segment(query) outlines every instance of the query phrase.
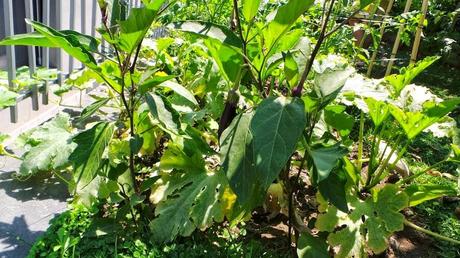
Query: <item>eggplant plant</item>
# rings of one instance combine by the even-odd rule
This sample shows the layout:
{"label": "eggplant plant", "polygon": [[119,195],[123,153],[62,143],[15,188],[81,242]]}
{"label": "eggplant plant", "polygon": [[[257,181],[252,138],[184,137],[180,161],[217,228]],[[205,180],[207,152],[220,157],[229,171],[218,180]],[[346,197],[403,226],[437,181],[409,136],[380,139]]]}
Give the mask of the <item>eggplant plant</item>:
{"label": "eggplant plant", "polygon": [[[0,41],[0,45],[34,45],[60,48],[84,64],[86,69],[68,79],[69,84],[81,85],[94,80],[105,90],[75,119],[63,114],[22,136],[20,140],[26,148],[19,174],[25,176],[50,171],[67,183],[75,201],[88,205],[101,204],[110,214],[107,222],[116,221],[117,230],[130,227],[149,233],[153,241],[160,243],[172,241],[179,236],[188,236],[197,229],[204,230],[213,224],[225,221],[233,225],[250,218],[254,210],[263,205],[272,188],[281,187],[289,224],[288,239],[296,243],[298,257],[365,257],[369,253],[381,254],[388,246],[388,237],[409,223],[399,211],[440,196],[457,194],[454,189],[412,183],[413,179],[433,168],[391,178],[398,169],[407,147],[418,134],[444,119],[460,102],[459,98],[444,100],[434,98],[420,102],[410,94],[411,80],[437,59],[430,58],[379,81],[367,79],[357,80],[359,76],[346,58],[327,53],[328,40],[358,12],[375,1],[361,0],[347,19],[336,24],[332,17],[335,8],[341,8],[335,0],[325,1],[321,7],[321,19],[317,28],[308,28],[305,20],[314,4],[314,0],[291,0],[279,5],[271,5],[273,12],[261,12],[263,1],[257,0],[232,1],[233,14],[227,26],[206,21],[183,21],[166,24],[174,37],[154,38],[150,36],[162,25],[162,16],[175,1],[143,0],[143,7],[131,9],[128,15],[125,2],[116,0],[98,0],[103,26],[98,30],[102,39],[111,46],[103,52],[99,46],[101,40],[73,31],[58,31],[35,21],[27,21],[37,32],[13,36]],[[300,213],[297,200],[306,186],[314,190],[318,213],[315,223],[308,223]],[[459,146],[453,145],[453,155],[448,161],[458,162]],[[354,108],[359,111],[357,120],[349,111]],[[93,122],[96,114],[102,115],[102,121]],[[322,234],[312,234],[313,225]],[[313,37],[305,32],[319,30]],[[110,111],[115,116],[105,116]]]}

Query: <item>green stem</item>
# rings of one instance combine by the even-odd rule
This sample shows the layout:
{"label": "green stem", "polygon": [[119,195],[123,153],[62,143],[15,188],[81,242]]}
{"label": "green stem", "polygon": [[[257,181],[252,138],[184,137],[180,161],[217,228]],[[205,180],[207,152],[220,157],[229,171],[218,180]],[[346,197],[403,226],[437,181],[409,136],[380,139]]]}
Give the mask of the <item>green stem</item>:
{"label": "green stem", "polygon": [[19,160],[22,160],[22,158],[16,155],[10,153],[6,151],[5,152],[0,155],[0,156],[4,156],[12,158]]}
{"label": "green stem", "polygon": [[68,185],[72,184],[71,183],[56,171],[53,171],[54,176],[55,175],[61,180]]}
{"label": "green stem", "polygon": [[[385,170],[386,170],[387,165],[392,156],[395,152],[396,151],[396,147],[392,147],[392,148],[388,156],[381,165],[380,163],[379,165],[376,172],[375,173],[375,177],[371,180],[371,184],[366,188],[371,188],[379,183],[380,179],[380,178]],[[402,140],[402,135],[400,135],[396,141],[396,144],[393,146],[399,146]],[[386,151],[386,148],[383,154],[382,152],[382,154],[381,161]]]}
{"label": "green stem", "polygon": [[441,240],[447,241],[455,244],[460,245],[460,241],[458,240],[447,237],[431,231],[421,227],[407,220],[404,220],[404,224],[414,229],[431,236]]}
{"label": "green stem", "polygon": [[364,124],[364,112],[361,111],[360,118],[359,137],[358,151],[357,168],[360,173],[362,169],[363,148],[363,144]]}

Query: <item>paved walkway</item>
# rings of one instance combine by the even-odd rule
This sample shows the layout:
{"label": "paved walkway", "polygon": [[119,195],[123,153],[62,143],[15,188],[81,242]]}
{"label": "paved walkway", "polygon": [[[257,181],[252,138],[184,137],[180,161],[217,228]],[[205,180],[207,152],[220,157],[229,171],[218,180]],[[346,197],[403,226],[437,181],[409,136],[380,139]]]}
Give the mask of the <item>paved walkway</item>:
{"label": "paved walkway", "polygon": [[0,258],[18,258],[25,257],[35,240],[48,228],[50,219],[62,212],[67,208],[66,199],[68,196],[66,186],[56,179],[42,178],[33,178],[26,181],[19,181],[11,178],[19,166],[20,162],[14,159],[4,157],[0,157]]}

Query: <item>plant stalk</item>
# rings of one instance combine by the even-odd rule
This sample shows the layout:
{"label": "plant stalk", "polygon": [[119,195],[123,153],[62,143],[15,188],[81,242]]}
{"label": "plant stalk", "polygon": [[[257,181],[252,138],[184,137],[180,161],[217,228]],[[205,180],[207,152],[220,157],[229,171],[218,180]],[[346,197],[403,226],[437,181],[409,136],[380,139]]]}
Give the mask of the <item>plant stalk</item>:
{"label": "plant stalk", "polygon": [[407,220],[404,220],[404,224],[414,229],[431,236],[441,240],[450,242],[457,245],[460,245],[460,241],[458,240],[447,237],[431,231],[421,227]]}
{"label": "plant stalk", "polygon": [[335,0],[331,0],[328,11],[327,10],[326,16],[323,23],[322,22],[321,31],[318,40],[313,51],[303,72],[300,80],[297,86],[293,89],[291,94],[295,97],[299,97],[302,95],[303,85],[304,85],[313,65],[313,63],[316,57],[325,38],[327,26],[334,6]]}

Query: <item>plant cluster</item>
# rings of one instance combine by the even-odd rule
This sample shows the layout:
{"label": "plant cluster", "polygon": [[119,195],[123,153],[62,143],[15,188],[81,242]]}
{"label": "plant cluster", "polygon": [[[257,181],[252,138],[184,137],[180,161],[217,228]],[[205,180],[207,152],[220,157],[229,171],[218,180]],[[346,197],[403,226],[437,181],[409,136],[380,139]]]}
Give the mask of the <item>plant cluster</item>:
{"label": "plant cluster", "polygon": [[[445,136],[456,133],[448,114],[460,104],[460,98],[442,100],[425,88],[411,84],[412,80],[439,58],[429,57],[381,80],[368,79],[358,74],[345,57],[330,53],[331,37],[358,12],[374,1],[362,0],[350,11],[349,17],[340,22],[331,19],[339,2],[331,0],[318,7],[313,0],[292,0],[275,4],[255,0],[233,1],[230,21],[227,26],[209,21],[175,21],[163,25],[163,15],[173,15],[167,10],[175,1],[143,0],[142,8],[132,8],[128,15],[123,1],[98,0],[102,18],[101,36],[111,47],[105,54],[99,51],[99,40],[73,31],[59,31],[34,21],[27,21],[37,32],[13,36],[2,41],[0,45],[35,45],[60,48],[84,64],[86,69],[70,80],[79,85],[95,80],[105,91],[75,119],[63,114],[22,136],[20,141],[26,150],[19,172],[19,178],[50,171],[68,185],[74,203],[102,207],[104,211],[99,223],[106,233],[136,231],[154,243],[163,244],[223,222],[235,225],[246,220],[269,199],[277,197],[281,211],[288,217],[288,239],[296,244],[298,257],[362,257],[387,250],[389,236],[410,223],[400,211],[445,195],[457,195],[457,189],[451,185],[420,184],[413,180],[447,162],[460,163],[460,146],[453,143],[451,155],[423,170],[411,172],[403,158],[409,146],[426,129]],[[316,217],[301,215],[299,202],[306,187],[313,189]],[[309,35],[309,10],[320,17],[317,31]],[[156,37],[164,25],[168,27],[170,36]],[[74,246],[70,235],[63,243],[66,247]],[[456,244],[458,240],[443,238]]]}

